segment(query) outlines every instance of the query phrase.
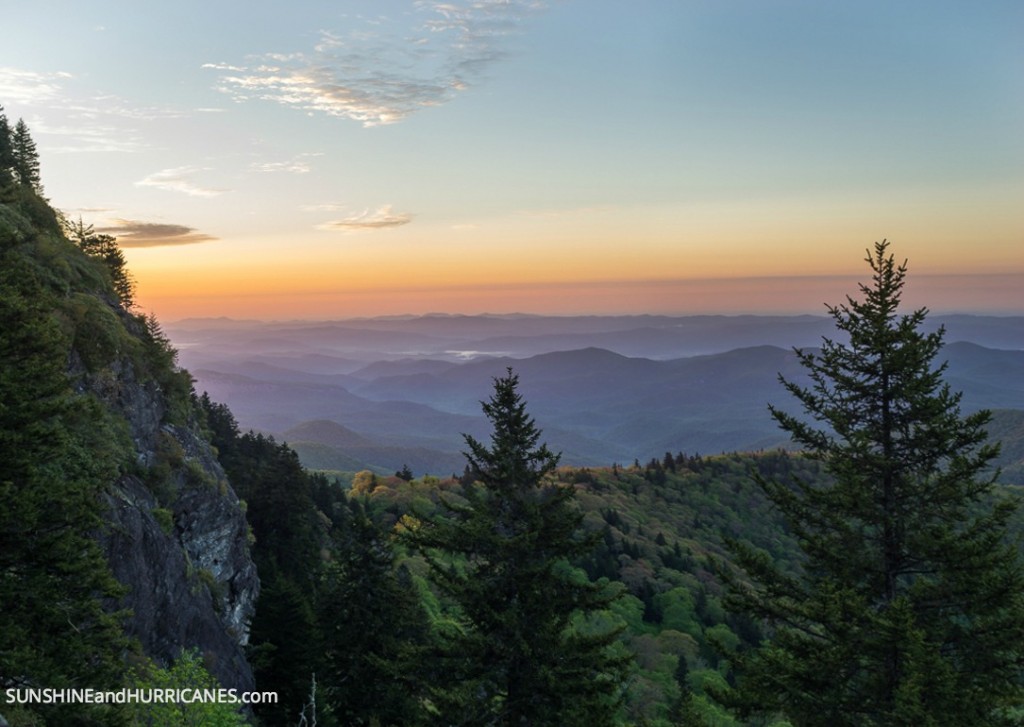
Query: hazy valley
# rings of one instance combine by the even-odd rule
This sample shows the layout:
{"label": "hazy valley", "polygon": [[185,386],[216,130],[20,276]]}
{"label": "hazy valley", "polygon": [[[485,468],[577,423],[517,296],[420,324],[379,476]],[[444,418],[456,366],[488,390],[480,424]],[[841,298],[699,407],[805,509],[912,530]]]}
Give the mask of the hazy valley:
{"label": "hazy valley", "polygon": [[[607,465],[661,457],[666,451],[708,454],[776,448],[788,443],[768,414],[767,405],[793,406],[777,377],[800,381],[803,375],[792,347],[816,347],[824,336],[834,336],[831,320],[823,316],[633,316],[609,317],[468,316],[439,315],[316,322],[267,323],[221,319],[188,320],[167,325],[166,332],[179,349],[181,362],[197,380],[196,389],[230,406],[241,426],[274,435],[295,448],[308,468],[350,471],[367,468],[387,473],[407,464],[416,474],[460,472],[464,464],[462,433],[483,437],[487,427],[478,407],[495,377],[511,366],[521,375],[522,389],[550,444],[571,465]],[[947,379],[954,391],[962,390],[965,413],[986,407],[998,411],[993,429],[1013,433],[1020,422],[1013,410],[1024,410],[1024,317],[933,315],[928,321],[929,328],[946,327]],[[1013,463],[1015,448],[1005,446],[1004,463]]]}

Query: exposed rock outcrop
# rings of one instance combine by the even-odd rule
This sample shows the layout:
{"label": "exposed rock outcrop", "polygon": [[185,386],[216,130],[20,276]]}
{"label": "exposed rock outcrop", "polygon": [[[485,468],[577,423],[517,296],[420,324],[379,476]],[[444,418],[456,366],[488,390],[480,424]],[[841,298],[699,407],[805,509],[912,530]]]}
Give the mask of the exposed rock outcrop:
{"label": "exposed rock outcrop", "polygon": [[123,358],[89,373],[72,361],[71,367],[80,391],[92,393],[126,423],[139,471],[121,476],[108,493],[110,521],[100,537],[113,574],[129,590],[121,605],[130,611],[126,631],[139,640],[148,655],[166,665],[185,649],[198,648],[210,672],[225,686],[249,691],[255,684],[244,651],[260,585],[249,547],[250,533],[243,508],[207,440],[200,435],[194,423],[188,426],[164,423],[169,403],[155,379],[139,372],[135,363]]}

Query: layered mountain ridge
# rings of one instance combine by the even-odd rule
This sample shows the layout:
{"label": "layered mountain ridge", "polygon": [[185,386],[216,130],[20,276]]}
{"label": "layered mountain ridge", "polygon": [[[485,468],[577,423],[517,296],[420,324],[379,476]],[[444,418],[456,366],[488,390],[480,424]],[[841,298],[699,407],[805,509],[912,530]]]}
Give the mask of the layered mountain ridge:
{"label": "layered mountain ridge", "polygon": [[[565,464],[595,466],[642,461],[673,451],[709,453],[770,449],[789,445],[769,415],[767,405],[793,406],[777,378],[804,381],[793,347],[815,348],[830,331],[828,319],[813,316],[565,317],[426,316],[397,319],[366,319],[315,324],[217,321],[216,336],[195,321],[168,327],[172,338],[185,344],[182,354],[197,378],[197,386],[229,404],[243,426],[274,434],[295,448],[309,467],[339,471],[363,467],[386,474],[408,464],[416,473],[446,474],[462,470],[463,433],[479,437],[483,431],[478,399],[509,366],[522,376],[522,388],[552,446],[562,452]],[[940,358],[948,360],[947,379],[954,391],[964,391],[963,409],[1024,410],[1024,318],[956,315],[929,318],[929,330],[945,327],[947,343]],[[359,446],[341,446],[308,422],[327,420],[362,436]],[[389,332],[385,344],[371,342],[381,328]],[[666,352],[701,352],[665,357]],[[319,335],[326,328],[334,332],[328,339]],[[495,330],[505,333],[497,347]]]}

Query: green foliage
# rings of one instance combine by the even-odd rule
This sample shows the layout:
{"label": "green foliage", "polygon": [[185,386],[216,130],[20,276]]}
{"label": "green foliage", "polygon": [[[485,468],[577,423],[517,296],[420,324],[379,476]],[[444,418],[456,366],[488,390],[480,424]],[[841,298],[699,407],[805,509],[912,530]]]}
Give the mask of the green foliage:
{"label": "green foliage", "polygon": [[149,489],[156,497],[161,506],[171,505],[176,496],[174,473],[185,466],[185,453],[177,439],[169,432],[161,431],[157,438],[153,461],[146,472],[144,481]]}
{"label": "green foliage", "polygon": [[[4,106],[0,105],[0,195],[14,183],[13,171],[15,163],[15,159],[12,141],[12,131],[8,120],[3,111]],[[0,196],[0,202],[4,197]]]}
{"label": "green foliage", "polygon": [[424,722],[429,663],[427,645],[430,639],[427,616],[408,568],[395,569],[395,556],[385,533],[368,518],[360,502],[349,500],[349,513],[335,519],[333,558],[325,569],[318,606],[324,663],[321,680],[332,716],[342,725],[411,725]]}
{"label": "green foliage", "polygon": [[159,507],[153,509],[151,513],[163,532],[168,535],[172,534],[174,530],[174,521],[173,512],[166,508]]}
{"label": "green foliage", "polygon": [[15,125],[10,138],[10,146],[13,158],[13,170],[15,179],[21,186],[26,187],[37,193],[41,192],[40,170],[38,152],[34,141],[31,137],[28,127],[22,118]]}
{"label": "green foliage", "polygon": [[151,314],[141,317],[143,328],[140,334],[142,349],[140,368],[153,376],[164,395],[167,405],[165,421],[175,424],[186,424],[194,416],[198,415],[193,386],[194,382],[189,373],[177,365],[177,353],[164,332],[155,316]]}
{"label": "green foliage", "polygon": [[198,401],[213,445],[218,449],[221,462],[238,495],[247,501],[246,513],[254,538],[253,557],[260,573],[261,591],[250,632],[250,658],[258,683],[279,692],[279,703],[257,706],[256,715],[270,724],[287,724],[297,718],[307,697],[311,676],[320,669],[319,650],[312,646],[322,642],[317,620],[316,595],[322,567],[321,547],[325,540],[326,528],[312,498],[314,478],[303,470],[294,451],[270,438],[249,433],[242,436],[228,407],[212,402],[205,393]]}
{"label": "green foliage", "polygon": [[[731,558],[722,540],[725,533],[739,534],[760,551],[771,554],[777,561],[795,567],[799,551],[761,491],[751,481],[752,470],[766,475],[796,473],[807,479],[822,479],[818,463],[780,451],[755,455],[677,456],[677,471],[667,471],[664,482],[651,482],[642,476],[643,466],[633,473],[618,467],[582,470],[564,468],[552,473],[564,486],[572,485],[576,493],[573,504],[582,516],[583,528],[599,541],[595,550],[574,560],[595,581],[620,582],[629,592],[589,617],[590,626],[599,632],[623,629],[618,641],[636,658],[637,666],[629,676],[622,721],[639,724],[667,724],[677,694],[672,675],[681,656],[694,671],[709,668],[732,680],[732,664],[719,656],[713,641],[738,642],[744,649],[761,641],[758,626],[749,618],[726,613],[721,604],[723,593],[720,574]],[[425,480],[404,481],[393,478],[378,478],[367,504],[376,522],[416,528],[420,520],[405,516],[413,511],[432,519],[445,511],[442,501],[465,503],[459,481],[451,478],[430,486]],[[434,596],[429,592],[423,596],[435,631],[445,635],[459,626],[458,612],[442,592]],[[735,724],[730,716],[702,692],[699,682],[692,701],[710,724]],[[676,613],[675,601],[683,602],[694,627],[689,634],[670,628]],[[415,574],[425,571],[425,564],[418,557],[402,561]],[[665,545],[659,545],[658,533],[665,535]],[[460,568],[461,558],[452,558],[452,564]],[[665,606],[669,612],[668,624],[662,616]]]}
{"label": "green foliage", "polygon": [[128,724],[141,726],[162,725],[181,727],[231,727],[245,725],[248,721],[238,712],[238,706],[227,700],[207,699],[220,691],[220,684],[206,669],[198,651],[186,651],[168,668],[162,668],[148,661],[132,669],[129,675],[128,688],[143,690],[180,690],[184,700],[180,703],[172,701],[137,702],[128,704],[125,709]]}
{"label": "green foliage", "polygon": [[759,484],[793,529],[804,555],[801,570],[786,572],[764,554],[736,543],[737,558],[754,583],[736,585],[735,605],[774,624],[771,642],[749,654],[736,655],[744,675],[732,697],[743,713],[784,713],[797,724],[997,724],[1006,721],[1004,708],[1021,700],[1020,656],[1024,651],[1024,581],[1017,552],[1007,541],[1006,529],[1014,507],[1007,499],[992,504],[993,479],[984,474],[996,448],[983,444],[988,412],[961,416],[959,399],[941,379],[946,366],[933,364],[942,342],[942,332],[922,334],[925,309],[897,316],[905,273],[881,242],[869,257],[874,283],[861,286],[862,298],[828,310],[848,342],[825,340],[820,353],[797,352],[810,377],[810,387],[782,381],[815,423],[772,408],[778,423],[827,468],[831,482],[759,478]]}
{"label": "green foliage", "polygon": [[[0,238],[8,242],[0,250],[0,417],[0,601],[0,686],[111,686],[119,682],[121,667],[119,657],[126,644],[121,632],[121,614],[106,612],[101,599],[115,599],[122,591],[111,576],[92,533],[101,525],[101,493],[124,463],[118,442],[96,448],[96,431],[114,431],[104,420],[104,413],[91,399],[74,393],[65,370],[71,345],[51,313],[57,305],[20,244],[31,244],[31,233],[23,236],[24,227],[2,225]],[[48,719],[65,720],[71,713],[67,707],[39,708]]]}
{"label": "green foliage", "polygon": [[128,270],[124,255],[113,236],[95,233],[92,225],[85,226],[80,217],[77,222],[64,221],[64,234],[87,255],[102,262],[107,270],[113,290],[122,306],[129,310],[134,307],[135,284]]}
{"label": "green foliage", "polygon": [[95,372],[108,365],[122,354],[128,354],[138,346],[138,342],[129,335],[122,321],[106,302],[90,292],[73,293],[63,304],[62,308],[70,323],[70,328],[74,335],[74,347],[88,370]]}
{"label": "green foliage", "polygon": [[[260,567],[261,591],[251,628],[249,657],[258,686],[278,691],[279,703],[261,705],[253,710],[265,724],[290,724],[295,722],[306,701],[310,680],[320,667],[319,646],[322,642],[316,618],[313,592],[300,587],[296,582],[307,574],[301,572],[296,579],[275,565]],[[259,542],[257,538],[255,553],[259,554]]]}
{"label": "green foliage", "polygon": [[612,724],[618,707],[626,658],[608,648],[617,638],[617,630],[592,631],[574,624],[575,614],[587,614],[607,607],[617,594],[614,589],[574,577],[562,566],[590,550],[594,543],[581,533],[582,516],[572,504],[575,490],[550,481],[559,458],[539,442],[540,434],[517,391],[518,378],[510,371],[506,377],[495,380],[493,396],[482,406],[493,427],[490,448],[467,435],[469,465],[480,483],[463,489],[464,504],[444,499],[444,512],[409,522],[407,541],[426,557],[434,582],[458,605],[462,627],[449,635],[442,671],[451,681],[434,698],[446,718],[498,724]]}

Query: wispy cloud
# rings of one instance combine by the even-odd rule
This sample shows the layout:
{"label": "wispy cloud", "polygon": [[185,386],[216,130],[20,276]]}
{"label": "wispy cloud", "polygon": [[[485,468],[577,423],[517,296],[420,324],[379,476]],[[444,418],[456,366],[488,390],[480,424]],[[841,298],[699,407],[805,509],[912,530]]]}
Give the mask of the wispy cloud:
{"label": "wispy cloud", "polygon": [[57,137],[47,140],[46,153],[118,152],[123,153],[134,153],[146,149],[147,145],[137,132],[110,124],[98,123],[85,123],[77,122],[61,125],[53,125],[43,122],[38,122],[33,125],[33,133],[38,137]]}
{"label": "wispy cloud", "polygon": [[142,106],[110,94],[84,94],[76,87],[81,82],[74,75],[64,72],[40,72],[9,67],[0,67],[0,103],[9,104],[8,115],[24,115],[22,109],[31,107],[42,120],[30,118],[33,133],[39,141],[46,139],[46,153],[109,152],[137,152],[149,147],[136,123],[185,117],[185,112],[168,107]]}
{"label": "wispy cloud", "polygon": [[274,162],[254,163],[249,167],[253,171],[267,173],[285,172],[295,174],[303,174],[311,171],[311,167],[307,162],[296,160],[285,162]]}
{"label": "wispy cloud", "polygon": [[113,225],[97,228],[97,232],[117,236],[120,247],[135,248],[184,245],[216,240],[214,236],[198,232],[194,228],[176,224],[145,222],[133,220],[117,219]]}
{"label": "wispy cloud", "polygon": [[250,165],[250,170],[263,173],[275,173],[284,172],[294,174],[303,174],[311,171],[311,166],[307,159],[313,157],[322,156],[322,153],[305,153],[299,155],[292,159],[287,161],[273,162],[255,162]]}
{"label": "wispy cloud", "polygon": [[204,69],[209,69],[222,71],[243,72],[246,70],[244,67],[231,65],[226,63],[205,63],[200,67]]}
{"label": "wispy cloud", "polygon": [[67,211],[72,212],[95,214],[112,212],[114,209],[107,207],[78,207]]}
{"label": "wispy cloud", "polygon": [[350,232],[369,231],[399,227],[407,224],[412,221],[413,217],[410,213],[393,213],[391,205],[384,205],[375,210],[366,210],[361,213],[344,218],[323,223],[316,226],[319,230]]}
{"label": "wispy cloud", "polygon": [[83,121],[106,117],[112,117],[140,121],[184,117],[186,112],[168,107],[141,106],[111,94],[83,95],[73,88],[77,79],[69,72],[40,72],[9,67],[0,67],[0,97],[4,104],[15,104],[19,106],[40,106],[61,111],[73,118]]}
{"label": "wispy cloud", "polygon": [[302,205],[300,208],[301,211],[308,212],[339,211],[346,209],[347,205],[334,203],[324,203],[320,204],[316,204]]}
{"label": "wispy cloud", "polygon": [[183,193],[191,196],[208,197],[218,196],[228,190],[211,188],[198,185],[193,181],[193,177],[206,169],[186,166],[162,170],[150,175],[134,184],[138,186],[155,188]]}
{"label": "wispy cloud", "polygon": [[237,101],[261,100],[279,103],[313,113],[322,113],[361,122],[365,127],[396,123],[423,108],[440,105],[454,98],[456,94],[480,82],[491,65],[507,55],[508,37],[519,32],[525,19],[544,5],[532,0],[478,0],[462,3],[431,2],[415,2],[416,12],[427,17],[412,28],[397,28],[395,23],[375,18],[367,30],[354,31],[345,36],[322,30],[320,41],[307,53],[265,54],[246,66],[223,63],[207,63],[203,67],[222,72],[217,87]]}
{"label": "wispy cloud", "polygon": [[63,83],[73,76],[67,72],[43,73],[8,67],[0,67],[0,98],[4,104],[35,104],[54,99],[60,96]]}

